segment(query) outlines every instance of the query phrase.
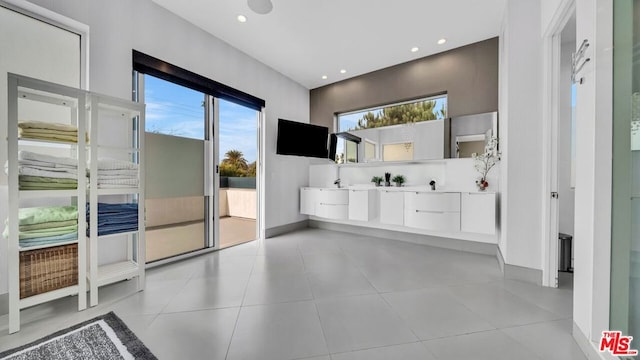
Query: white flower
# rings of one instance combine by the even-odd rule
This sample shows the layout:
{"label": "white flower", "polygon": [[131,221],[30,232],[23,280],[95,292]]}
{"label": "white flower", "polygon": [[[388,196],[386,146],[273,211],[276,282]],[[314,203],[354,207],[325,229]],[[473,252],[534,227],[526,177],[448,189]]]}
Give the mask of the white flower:
{"label": "white flower", "polygon": [[500,159],[500,153],[497,149],[498,141],[499,140],[495,137],[490,138],[485,147],[485,152],[481,154],[474,154],[473,158],[475,161],[474,167],[480,174],[482,179],[486,179],[487,175],[490,170]]}

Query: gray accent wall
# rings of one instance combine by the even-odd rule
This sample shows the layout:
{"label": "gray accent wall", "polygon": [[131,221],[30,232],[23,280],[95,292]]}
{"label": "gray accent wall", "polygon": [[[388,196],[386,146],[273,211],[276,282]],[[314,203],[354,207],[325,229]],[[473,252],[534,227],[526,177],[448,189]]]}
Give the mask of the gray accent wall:
{"label": "gray accent wall", "polygon": [[450,117],[498,111],[498,37],[486,40],[383,69],[311,90],[310,95],[310,123],[334,128],[333,118],[335,114],[440,94],[448,93],[448,109]]}

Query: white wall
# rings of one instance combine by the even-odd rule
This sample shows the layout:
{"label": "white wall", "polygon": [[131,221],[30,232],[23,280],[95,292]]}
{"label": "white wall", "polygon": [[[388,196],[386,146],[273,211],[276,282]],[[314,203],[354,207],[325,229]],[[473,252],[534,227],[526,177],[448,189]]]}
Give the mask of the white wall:
{"label": "white wall", "polygon": [[[37,4],[77,20],[90,26],[90,87],[92,91],[125,98],[131,98],[132,48],[266,100],[266,121],[265,194],[266,198],[265,219],[266,229],[306,219],[298,211],[298,188],[308,182],[308,160],[304,158],[275,155],[277,118],[292,119],[303,122],[309,122],[309,91],[302,86],[213,36],[194,26],[148,0],[102,1],[98,0],[84,1],[62,0],[58,1],[32,0]],[[282,202],[283,198],[295,200]]]}
{"label": "white wall", "polygon": [[579,329],[589,339],[593,341],[599,339],[601,332],[609,327],[609,292],[611,225],[611,202],[612,82],[613,25],[612,14],[613,0],[576,0],[577,28],[577,39],[588,39],[591,45],[585,56],[592,58],[581,74],[585,80],[577,89],[576,124],[576,151],[577,155],[575,205],[575,221],[577,225],[575,230],[574,318]]}
{"label": "white wall", "polygon": [[[102,1],[98,0],[84,1],[62,0],[58,1],[32,0],[36,4],[90,26],[89,66],[90,90],[96,92],[127,99],[131,99],[132,83],[132,48],[266,100],[265,150],[265,229],[304,220],[307,217],[299,214],[298,188],[308,183],[308,160],[305,158],[275,155],[278,118],[294,119],[303,122],[309,122],[309,91],[302,86],[213,36],[190,24],[148,0]],[[101,262],[114,261],[124,254],[123,247],[116,245],[101,252]],[[6,292],[6,288],[0,280],[0,293]],[[0,251],[0,261],[5,264],[4,254]],[[279,199],[292,199],[285,202]]]}
{"label": "white wall", "polygon": [[[474,181],[480,177],[474,166],[474,160],[469,158],[463,159],[449,159],[430,161],[426,161],[422,163],[387,164],[381,163],[373,165],[343,165],[339,166],[334,164],[312,164],[309,168],[310,187],[336,187],[333,183],[336,178],[340,177],[342,186],[346,187],[352,185],[373,185],[370,181],[373,176],[384,176],[385,171],[391,173],[392,177],[398,174],[404,175],[406,179],[405,186],[427,186],[431,179],[435,180],[437,189],[460,192],[478,190]],[[487,191],[500,192],[500,162],[488,173],[487,180],[489,184]]]}
{"label": "white wall", "polygon": [[542,113],[542,60],[540,26],[541,1],[537,0],[526,1],[510,0],[507,5],[500,51],[500,79],[501,89],[500,104],[501,116],[499,124],[501,147],[503,155],[502,168],[501,237],[499,244],[505,263],[535,269],[542,269],[541,259],[542,239],[541,227],[542,221]]}

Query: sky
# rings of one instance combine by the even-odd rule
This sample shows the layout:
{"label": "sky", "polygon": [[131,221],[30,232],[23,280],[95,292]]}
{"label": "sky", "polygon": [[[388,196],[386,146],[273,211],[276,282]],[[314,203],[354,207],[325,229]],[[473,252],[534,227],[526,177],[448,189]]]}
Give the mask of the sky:
{"label": "sky", "polygon": [[[204,140],[204,94],[145,74],[146,131],[195,139]],[[220,161],[228,150],[241,150],[249,164],[257,159],[257,111],[220,99],[219,144]]]}

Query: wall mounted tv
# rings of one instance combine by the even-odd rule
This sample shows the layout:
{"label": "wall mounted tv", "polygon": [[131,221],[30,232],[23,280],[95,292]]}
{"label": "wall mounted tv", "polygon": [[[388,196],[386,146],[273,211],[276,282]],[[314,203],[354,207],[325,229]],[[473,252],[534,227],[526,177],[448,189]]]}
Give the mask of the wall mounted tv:
{"label": "wall mounted tv", "polygon": [[279,119],[278,123],[277,146],[276,153],[283,155],[292,155],[309,157],[328,158],[328,137],[329,133],[327,127],[292,121],[283,119]]}

